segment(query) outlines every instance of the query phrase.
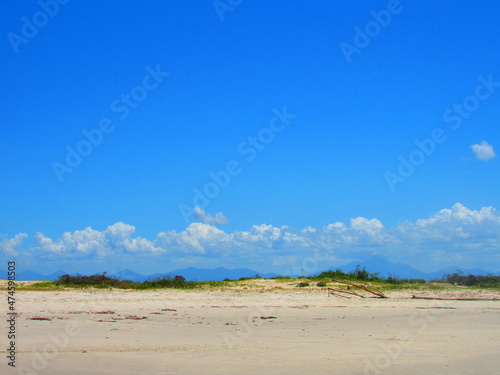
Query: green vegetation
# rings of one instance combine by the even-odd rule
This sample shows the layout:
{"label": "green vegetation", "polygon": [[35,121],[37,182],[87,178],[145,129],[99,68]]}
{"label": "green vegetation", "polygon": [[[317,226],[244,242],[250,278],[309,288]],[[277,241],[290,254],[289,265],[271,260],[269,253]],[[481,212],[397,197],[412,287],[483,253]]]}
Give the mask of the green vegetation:
{"label": "green vegetation", "polygon": [[[294,281],[297,287],[307,287],[311,286],[326,287],[333,279],[349,281],[360,283],[367,283],[381,290],[385,291],[410,289],[415,290],[433,290],[463,287],[484,288],[491,288],[500,289],[500,276],[488,275],[484,276],[472,275],[465,275],[459,271],[445,275],[439,280],[428,282],[422,279],[411,279],[401,278],[395,275],[391,275],[385,279],[379,277],[379,273],[371,273],[358,265],[354,270],[346,273],[339,269],[326,271],[316,276],[295,278],[288,276],[278,276],[273,278],[278,284]],[[257,284],[260,278],[257,274],[254,278],[241,277],[237,280],[212,281],[202,282],[187,281],[181,276],[156,278],[142,282],[136,282],[108,277],[104,273],[90,276],[72,275],[63,275],[56,281],[44,281],[31,284],[21,288],[25,290],[52,290],[70,288],[127,289],[136,290],[159,289],[167,288],[184,289],[237,288],[237,290],[245,289],[253,290],[255,286],[264,290],[262,284]],[[283,289],[278,286],[271,287],[271,289]]]}
{"label": "green vegetation", "polygon": [[336,279],[340,280],[361,281],[384,281],[379,277],[379,273],[371,273],[366,270],[366,267],[362,268],[358,265],[356,268],[348,273],[346,273],[339,269],[335,271],[331,270],[323,272],[316,276],[311,277],[311,279],[319,280],[324,279]]}
{"label": "green vegetation", "polygon": [[385,281],[388,283],[396,285],[407,284],[425,284],[427,280],[421,279],[415,279],[399,278],[398,276],[394,275],[390,275]]}
{"label": "green vegetation", "polygon": [[91,288],[108,289],[112,288],[123,289],[133,289],[142,290],[147,289],[170,288],[188,289],[196,287],[198,283],[192,282],[186,282],[183,276],[177,276],[173,278],[168,277],[158,278],[141,282],[135,282],[128,280],[124,280],[108,277],[104,274],[98,275],[84,276],[78,275],[74,276],[68,275],[61,275],[58,280],[53,282],[47,281],[32,284],[29,288],[46,288],[50,289],[65,288]]}

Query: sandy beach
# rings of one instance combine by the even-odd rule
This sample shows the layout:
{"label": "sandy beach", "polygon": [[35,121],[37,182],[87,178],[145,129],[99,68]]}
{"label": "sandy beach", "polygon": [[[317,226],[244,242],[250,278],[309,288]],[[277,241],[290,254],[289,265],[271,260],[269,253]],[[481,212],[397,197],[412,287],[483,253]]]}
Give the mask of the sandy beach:
{"label": "sandy beach", "polygon": [[44,374],[60,375],[67,374],[307,374],[500,374],[500,301],[443,301],[407,299],[413,294],[432,296],[498,297],[500,293],[480,291],[398,292],[389,293],[390,299],[363,298],[345,298],[329,296],[324,288],[292,288],[270,291],[264,290],[210,290],[96,291],[84,290],[62,291],[17,291],[17,310],[20,315],[17,321],[17,370],[4,365],[1,373]]}

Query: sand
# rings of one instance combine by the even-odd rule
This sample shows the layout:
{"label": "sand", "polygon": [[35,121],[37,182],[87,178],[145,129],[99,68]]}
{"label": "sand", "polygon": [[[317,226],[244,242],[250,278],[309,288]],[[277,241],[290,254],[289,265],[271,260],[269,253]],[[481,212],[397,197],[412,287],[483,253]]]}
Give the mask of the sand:
{"label": "sand", "polygon": [[[397,374],[500,374],[500,301],[441,301],[405,299],[415,293],[422,295],[500,297],[498,292],[471,291],[439,292],[406,292],[389,293],[390,299],[355,298],[347,299],[328,295],[324,288],[289,288],[274,291],[232,290],[191,291],[169,290],[135,291],[17,291],[17,297],[17,369],[9,368],[2,353],[2,374],[170,374]],[[7,341],[4,333],[1,348],[5,354]]]}

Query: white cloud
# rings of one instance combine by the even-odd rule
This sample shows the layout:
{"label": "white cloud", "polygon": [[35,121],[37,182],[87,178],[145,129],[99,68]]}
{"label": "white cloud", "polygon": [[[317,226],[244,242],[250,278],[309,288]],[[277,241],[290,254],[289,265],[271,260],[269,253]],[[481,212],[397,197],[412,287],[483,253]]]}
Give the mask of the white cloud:
{"label": "white cloud", "polygon": [[133,236],[136,227],[120,222],[112,225],[100,232],[89,227],[84,230],[64,233],[59,239],[51,239],[38,232],[35,237],[36,244],[33,248],[23,249],[22,242],[27,234],[19,234],[9,239],[0,240],[0,249],[7,255],[22,254],[60,260],[77,258],[120,260],[123,256],[147,259],[152,255],[160,255],[163,262],[187,263],[196,260],[199,266],[210,264],[232,264],[236,266],[253,266],[261,270],[274,264],[286,264],[287,258],[290,264],[300,268],[303,259],[315,259],[317,268],[332,266],[323,263],[332,259],[351,259],[376,252],[402,262],[443,262],[447,253],[450,259],[461,259],[466,267],[472,262],[485,264],[497,269],[500,265],[491,264],[497,259],[500,246],[500,216],[494,207],[484,207],[478,210],[472,210],[457,202],[451,209],[443,209],[428,217],[411,222],[404,222],[392,227],[385,227],[379,219],[358,217],[350,220],[349,225],[338,222],[319,228],[294,229],[287,226],[277,227],[268,224],[254,225],[247,231],[226,232],[209,223],[192,223],[184,230],[179,232],[174,230],[159,233],[153,240]]}
{"label": "white cloud", "polygon": [[136,230],[134,226],[120,222],[110,226],[103,232],[106,243],[115,248],[122,248],[131,253],[136,253],[140,252],[149,253],[162,253],[163,249],[157,246],[152,242],[140,237],[136,238],[130,238]]}
{"label": "white cloud", "polygon": [[182,253],[194,253],[205,254],[207,249],[214,247],[222,247],[231,241],[232,235],[228,234],[209,224],[199,223],[192,223],[182,232],[171,231],[158,233],[155,243],[165,249]]}
{"label": "white cloud", "polygon": [[477,159],[485,161],[487,161],[495,157],[496,157],[496,155],[493,146],[488,143],[487,141],[482,141],[481,144],[474,144],[470,146],[475,155]]}
{"label": "white cloud", "polygon": [[136,230],[134,226],[119,222],[112,225],[108,226],[106,230],[100,232],[88,227],[81,231],[65,232],[61,237],[55,241],[41,233],[37,233],[35,237],[37,245],[34,250],[45,255],[57,255],[61,257],[81,257],[92,256],[105,257],[121,251],[132,253],[144,252],[145,253],[160,253],[164,250],[155,246],[152,242],[140,237],[136,238],[130,238]]}
{"label": "white cloud", "polygon": [[399,237],[406,240],[413,240],[429,242],[437,240],[442,241],[451,241],[469,238],[479,238],[481,239],[494,238],[500,239],[500,217],[493,207],[483,207],[479,211],[471,210],[460,203],[456,203],[451,209],[442,209],[437,213],[426,219],[419,219],[414,224],[410,223],[405,223],[400,225],[396,228],[399,232]]}
{"label": "white cloud", "polygon": [[221,212],[216,213],[215,216],[214,216],[210,214],[205,210],[195,205],[194,210],[193,219],[198,222],[217,225],[225,225],[229,224],[229,221],[227,217]]}
{"label": "white cloud", "polygon": [[0,251],[4,252],[7,256],[16,256],[20,250],[21,252],[22,250],[22,241],[29,236],[25,233],[20,233],[11,238],[5,238],[0,241]]}

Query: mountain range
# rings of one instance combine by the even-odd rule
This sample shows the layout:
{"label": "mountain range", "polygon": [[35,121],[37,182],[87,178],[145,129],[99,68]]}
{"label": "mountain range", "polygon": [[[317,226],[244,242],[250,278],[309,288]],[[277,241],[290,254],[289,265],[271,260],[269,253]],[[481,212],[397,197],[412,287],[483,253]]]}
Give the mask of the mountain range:
{"label": "mountain range", "polygon": [[[162,277],[174,277],[179,275],[183,276],[187,281],[221,281],[225,279],[238,279],[242,277],[252,278],[258,275],[263,278],[269,278],[277,276],[277,274],[271,273],[260,273],[256,271],[245,268],[229,269],[221,267],[214,269],[205,269],[190,267],[189,268],[179,269],[165,273],[158,273],[147,275],[141,274],[128,269],[124,269],[118,272],[105,275],[109,277],[140,282]],[[44,280],[55,281],[62,275],[69,273],[59,270],[49,275],[43,275],[37,272],[30,270],[24,270],[16,273],[16,280],[23,281],[29,281]],[[0,271],[0,279],[7,279],[7,271]]]}
{"label": "mountain range", "polygon": [[[344,272],[348,272],[355,269],[358,265],[362,268],[365,267],[367,271],[374,273],[378,272],[380,277],[397,276],[401,278],[408,278],[430,280],[439,279],[445,274],[461,271],[465,274],[484,275],[489,273],[482,269],[466,269],[459,267],[448,267],[432,273],[427,273],[416,269],[406,264],[400,263],[394,263],[381,256],[375,255],[364,261],[357,261],[349,263],[339,267],[332,266],[323,271],[340,269]],[[277,276],[277,274],[271,273],[262,273],[246,268],[229,269],[222,267],[214,269],[208,269],[189,267],[190,268],[179,269],[165,273],[160,273],[145,275],[126,269],[106,276],[140,282],[161,277],[174,277],[178,275],[184,276],[187,281],[221,281],[227,278],[233,280],[243,277],[255,277],[257,274],[264,278],[269,278]],[[17,273],[16,279],[25,281],[44,280],[57,280],[61,275],[68,274],[64,270],[59,270],[49,275],[43,275],[37,272],[30,270],[24,270]],[[0,271],[0,279],[7,279],[7,271]],[[500,276],[500,271],[495,274]],[[321,273],[317,271],[314,275]]]}

